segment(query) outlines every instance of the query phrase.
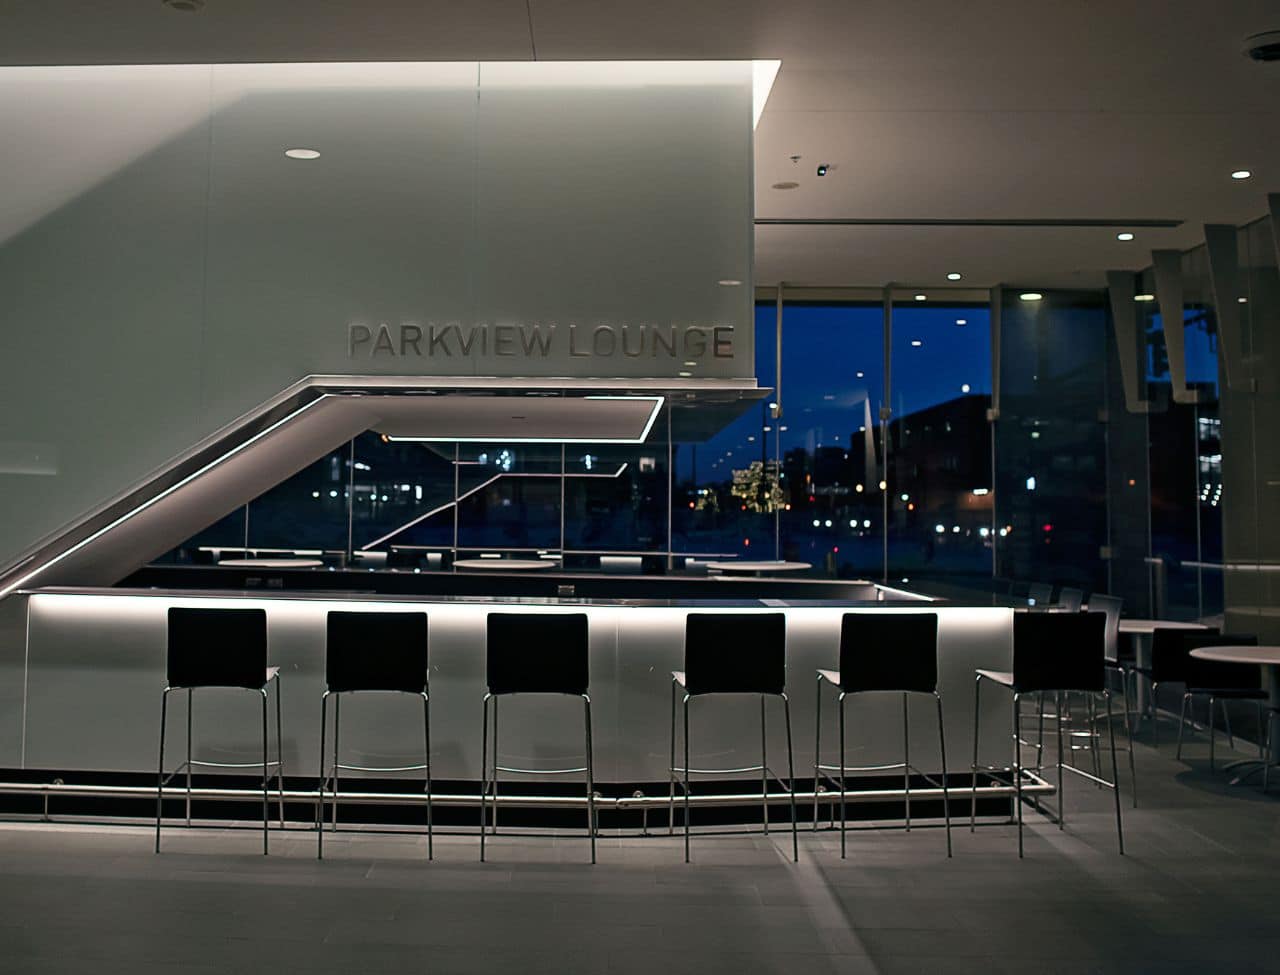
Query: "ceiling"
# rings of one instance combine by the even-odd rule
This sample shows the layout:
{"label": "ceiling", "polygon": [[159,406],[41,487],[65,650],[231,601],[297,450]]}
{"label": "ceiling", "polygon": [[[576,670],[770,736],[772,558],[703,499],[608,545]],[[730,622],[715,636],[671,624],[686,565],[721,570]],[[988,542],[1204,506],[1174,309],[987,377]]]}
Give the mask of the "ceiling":
{"label": "ceiling", "polygon": [[[756,282],[876,286],[892,281],[923,288],[943,288],[947,271],[962,272],[964,285],[1100,286],[1105,270],[1144,267],[1153,248],[1195,246],[1206,222],[1244,223],[1265,213],[1267,190],[1280,190],[1280,64],[1255,64],[1240,53],[1245,35],[1280,27],[1280,6],[1272,0],[1085,0],[1070,4],[1031,4],[1021,0],[902,0],[886,3],[829,0],[385,0],[376,6],[323,0],[208,0],[197,13],[174,12],[158,0],[0,0],[0,64],[348,60],[545,60],[677,58],[780,58],[783,64],[756,133],[756,210],[758,218],[956,221],[1102,221],[1103,226],[759,226],[756,237]],[[1178,221],[1174,228],[1135,227],[1132,243],[1115,240],[1125,221]],[[770,188],[784,179],[801,184],[789,192]],[[1243,167],[1255,175],[1235,182],[1228,174]],[[826,177],[815,176],[818,162],[835,166]]]}

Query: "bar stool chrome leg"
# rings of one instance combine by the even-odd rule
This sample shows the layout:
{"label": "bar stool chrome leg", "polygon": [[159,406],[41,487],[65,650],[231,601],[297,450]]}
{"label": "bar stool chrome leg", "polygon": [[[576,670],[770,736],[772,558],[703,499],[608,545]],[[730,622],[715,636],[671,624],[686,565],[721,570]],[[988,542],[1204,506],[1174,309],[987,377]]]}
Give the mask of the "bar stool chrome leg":
{"label": "bar stool chrome leg", "polygon": [[188,688],[187,701],[187,729],[186,752],[186,794],[185,807],[186,827],[191,828],[192,754],[193,695],[193,689]]}
{"label": "bar stool chrome leg", "polygon": [[480,840],[480,861],[485,863],[485,837],[488,828],[487,813],[488,779],[488,747],[490,694],[486,693],[483,698],[482,705],[481,792]]}
{"label": "bar stool chrome leg", "polygon": [[164,778],[164,761],[167,709],[167,701],[171,688],[166,687],[162,694],[162,703],[160,729],[156,813],[155,853],[160,853],[161,826]]}
{"label": "bar stool chrome leg", "polygon": [[845,746],[845,703],[847,695],[842,691],[837,698],[839,717],[838,726],[839,736],[840,791],[841,845],[841,859],[846,858],[846,794],[847,790],[846,779],[846,772],[847,764]]}
{"label": "bar stool chrome leg", "polygon": [[332,822],[331,829],[336,832],[338,821],[338,798],[340,767],[340,716],[341,694],[335,694],[334,699],[335,710],[332,779],[333,786],[332,791]]}
{"label": "bar stool chrome leg", "polygon": [[941,777],[944,811],[944,825],[946,836],[948,858],[952,857],[951,823],[948,778],[943,710],[941,694],[935,690],[934,695],[937,707],[941,768]]}
{"label": "bar stool chrome leg", "polygon": [[319,782],[316,812],[317,844],[317,859],[323,859],[323,840],[325,817],[324,813],[325,789],[328,781],[327,774],[326,756],[327,708],[330,691],[326,690],[322,695],[321,704]]}
{"label": "bar stool chrome leg", "polygon": [[[1058,721],[1057,740],[1058,788],[1058,823],[1060,830],[1064,830],[1065,820],[1065,780],[1064,757],[1064,739],[1062,723]],[[1062,702],[1062,692],[1055,692],[1055,709],[1061,712]]]}
{"label": "bar stool chrome leg", "polygon": [[277,771],[278,799],[280,827],[283,832],[285,825],[284,779],[281,687],[278,674],[275,679],[277,750],[277,758],[276,765]]}
{"label": "bar stool chrome leg", "polygon": [[910,763],[909,754],[909,726],[908,695],[903,693],[904,762],[904,791],[905,813],[905,831],[909,832],[911,828]]}
{"label": "bar stool chrome leg", "polygon": [[760,715],[762,754],[762,814],[763,832],[768,836],[769,828],[768,781],[767,740],[765,695],[760,695]]}
{"label": "bar stool chrome leg", "polygon": [[978,771],[979,737],[980,723],[980,700],[981,676],[975,679],[974,714],[973,757],[971,768],[972,777],[971,786],[971,806],[970,825],[971,833],[975,831],[976,825],[976,810]]}
{"label": "bar stool chrome leg", "polygon": [[815,738],[815,758],[813,770],[814,792],[813,817],[813,831],[818,831],[819,813],[819,791],[821,780],[820,766],[821,758],[820,736],[821,732],[821,702],[823,677],[819,674],[817,678],[817,692],[815,696],[815,715],[816,719]]}
{"label": "bar stool chrome leg", "polygon": [[1015,789],[1015,801],[1018,837],[1018,853],[1020,859],[1024,855],[1023,832],[1023,818],[1021,784],[1021,749],[1018,722],[1020,711],[1020,696],[1016,691],[1013,695],[1013,733],[1012,737],[1013,747],[1013,774]]}
{"label": "bar stool chrome leg", "polygon": [[261,691],[262,715],[262,755],[263,777],[262,782],[263,804],[263,854],[268,855],[268,825],[270,812],[269,788],[270,782],[269,769],[268,695],[265,686]]}
{"label": "bar stool chrome leg", "polygon": [[591,863],[596,864],[596,819],[593,762],[591,703],[589,695],[583,694],[585,721],[586,765],[588,809],[588,830],[591,847]]}
{"label": "bar stool chrome leg", "polygon": [[423,691],[422,696],[424,711],[424,764],[426,796],[427,832],[428,859],[433,861],[433,819],[430,724],[429,694]]}
{"label": "bar stool chrome leg", "polygon": [[788,753],[788,785],[790,800],[792,827],[793,853],[793,862],[798,862],[798,820],[795,793],[796,793],[795,780],[794,755],[792,744],[791,717],[788,697],[785,692],[780,695],[783,701]]}
{"label": "bar stool chrome leg", "polygon": [[1112,771],[1112,778],[1117,827],[1119,850],[1120,855],[1124,856],[1124,848],[1121,815],[1121,803],[1118,782],[1118,770],[1116,754],[1114,725],[1112,720],[1111,703],[1111,695],[1109,691],[1104,691],[1104,697],[1106,708],[1107,723],[1110,730],[1110,744]]}
{"label": "bar stool chrome leg", "polygon": [[670,734],[670,756],[668,777],[669,781],[669,822],[668,835],[674,835],[674,824],[676,781],[676,760],[677,706],[676,680],[673,678],[671,682],[671,711]]}
{"label": "bar stool chrome leg", "polygon": [[684,751],[683,772],[684,798],[684,830],[685,862],[690,863],[690,819],[689,736],[689,713],[690,695],[686,693],[683,700],[683,747]]}

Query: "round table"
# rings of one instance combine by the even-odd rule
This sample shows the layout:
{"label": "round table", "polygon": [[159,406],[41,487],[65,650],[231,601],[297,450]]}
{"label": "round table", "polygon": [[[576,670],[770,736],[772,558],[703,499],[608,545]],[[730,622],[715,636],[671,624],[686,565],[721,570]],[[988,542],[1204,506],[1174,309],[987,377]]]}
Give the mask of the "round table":
{"label": "round table", "polygon": [[810,563],[794,561],[719,561],[706,563],[707,569],[729,574],[762,575],[780,572],[795,572],[804,571],[813,567]]}
{"label": "round table", "polygon": [[549,569],[557,566],[558,562],[547,560],[510,559],[461,559],[453,562],[454,569],[475,570],[518,571],[528,571]]}
{"label": "round table", "polygon": [[310,569],[323,567],[324,563],[319,559],[285,558],[242,558],[240,559],[226,559],[218,562],[219,566],[242,568],[286,569]]}
{"label": "round table", "polygon": [[[1262,668],[1263,682],[1269,696],[1269,707],[1273,710],[1280,710],[1280,646],[1270,645],[1224,645],[1195,648],[1190,651],[1191,656],[1201,660],[1218,662],[1256,665]],[[1273,746],[1272,753],[1267,760],[1247,759],[1229,763],[1223,768],[1230,769],[1235,768],[1244,769],[1249,766],[1257,766],[1243,772],[1232,780],[1232,784],[1237,784],[1261,770],[1267,764],[1275,765],[1275,751]]]}

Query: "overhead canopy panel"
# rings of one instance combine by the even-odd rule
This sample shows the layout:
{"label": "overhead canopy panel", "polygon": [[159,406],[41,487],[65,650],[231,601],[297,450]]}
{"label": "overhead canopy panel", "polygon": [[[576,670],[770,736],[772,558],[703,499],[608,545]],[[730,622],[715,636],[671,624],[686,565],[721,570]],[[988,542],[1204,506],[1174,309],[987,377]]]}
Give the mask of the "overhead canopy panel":
{"label": "overhead canopy panel", "polygon": [[645,441],[664,403],[663,395],[515,396],[452,395],[446,396],[391,398],[380,407],[383,416],[373,428],[392,441],[442,442],[447,441],[551,442],[615,444],[639,444]]}

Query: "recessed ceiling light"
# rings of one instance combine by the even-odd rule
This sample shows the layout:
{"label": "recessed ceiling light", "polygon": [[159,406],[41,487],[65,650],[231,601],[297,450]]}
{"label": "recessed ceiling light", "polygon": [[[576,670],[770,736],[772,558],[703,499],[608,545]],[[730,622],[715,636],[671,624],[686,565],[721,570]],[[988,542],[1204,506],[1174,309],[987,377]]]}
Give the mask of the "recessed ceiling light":
{"label": "recessed ceiling light", "polygon": [[772,184],[772,188],[776,190],[792,190],[798,188],[799,183],[795,181],[781,181]]}
{"label": "recessed ceiling light", "polygon": [[1247,303],[1248,299],[1247,297],[1242,296],[1237,299],[1238,303]]}
{"label": "recessed ceiling light", "polygon": [[914,294],[914,300],[919,301],[923,301],[927,300],[927,296],[924,294]]}
{"label": "recessed ceiling light", "polygon": [[290,158],[301,160],[312,160],[320,157],[320,151],[309,148],[291,148],[285,150],[285,155]]}
{"label": "recessed ceiling light", "polygon": [[1150,302],[1155,300],[1155,296],[1147,293],[1144,293],[1135,295],[1134,300],[1138,302]]}
{"label": "recessed ceiling light", "polygon": [[816,169],[816,175],[820,177],[827,175],[831,168],[829,164],[819,164]]}
{"label": "recessed ceiling light", "polygon": [[967,326],[967,319],[960,318],[955,320],[955,324],[958,326]]}
{"label": "recessed ceiling light", "polygon": [[1021,301],[1040,301],[1044,296],[1040,293],[1034,292],[1026,292],[1019,295]]}
{"label": "recessed ceiling light", "polygon": [[913,339],[910,343],[912,348],[920,348],[923,344],[922,340],[917,339]]}
{"label": "recessed ceiling light", "polygon": [[962,276],[960,272],[951,272],[946,275],[948,280],[955,281],[961,280]]}
{"label": "recessed ceiling light", "polygon": [[720,286],[729,287],[741,286],[742,281],[738,279],[721,279],[717,282]]}
{"label": "recessed ceiling light", "polygon": [[864,378],[865,374],[863,371],[857,371],[856,374],[856,378],[860,378],[858,379]]}
{"label": "recessed ceiling light", "polygon": [[1121,232],[1116,235],[1116,239],[1119,241],[1125,241],[1125,242],[1134,240],[1135,235],[1130,232]]}
{"label": "recessed ceiling light", "polygon": [[1234,171],[1230,174],[1232,179],[1239,180],[1244,180],[1250,178],[1252,175],[1251,171],[1242,169]]}

